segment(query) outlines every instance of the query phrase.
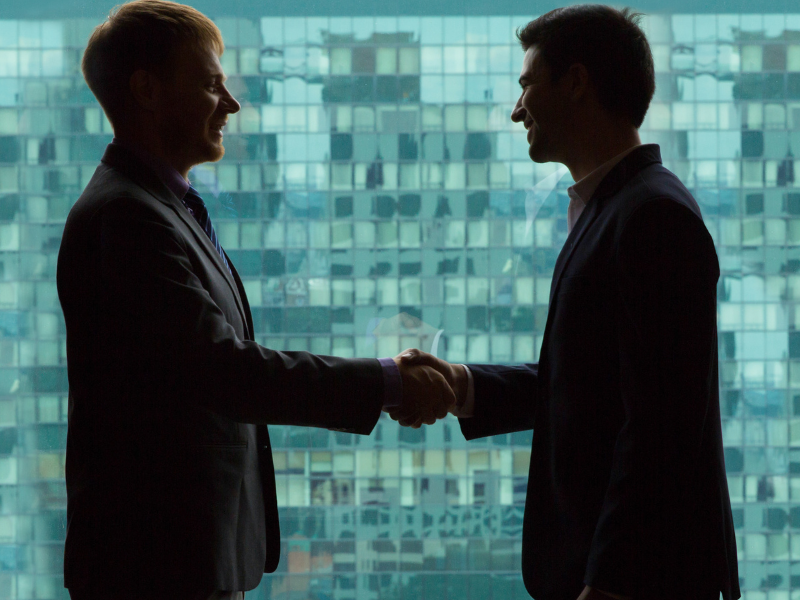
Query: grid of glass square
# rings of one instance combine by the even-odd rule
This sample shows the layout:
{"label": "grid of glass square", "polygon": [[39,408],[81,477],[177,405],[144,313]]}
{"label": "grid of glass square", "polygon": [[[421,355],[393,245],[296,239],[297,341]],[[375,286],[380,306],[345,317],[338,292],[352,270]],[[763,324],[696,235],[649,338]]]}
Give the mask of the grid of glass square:
{"label": "grid of glass square", "polygon": [[[208,202],[221,241],[245,280],[259,341],[268,347],[347,356],[389,356],[408,346],[430,346],[439,330],[438,354],[451,361],[517,362],[537,360],[553,266],[565,238],[568,175],[542,191],[541,183],[557,179],[555,166],[530,163],[521,127],[509,123],[521,55],[512,32],[530,17],[268,17],[257,19],[216,17],[227,44],[222,63],[243,109],[229,120],[224,161],[194,169],[194,182]],[[645,21],[656,64],[658,90],[642,130],[643,141],[660,143],[665,165],[681,177],[699,201],[720,257],[719,313],[721,392],[726,460],[746,600],[800,599],[800,180],[800,14],[659,15]],[[67,388],[63,324],[55,288],[55,263],[65,215],[91,176],[112,131],[79,74],[79,61],[94,20],[0,21],[0,598],[67,598],[60,585],[66,508],[63,478]],[[454,419],[415,432],[383,419],[371,437],[289,427],[271,427],[283,534],[281,567],[247,598],[331,597],[340,600],[406,597],[526,597],[519,578],[521,525],[531,434],[514,434],[466,444]]]}

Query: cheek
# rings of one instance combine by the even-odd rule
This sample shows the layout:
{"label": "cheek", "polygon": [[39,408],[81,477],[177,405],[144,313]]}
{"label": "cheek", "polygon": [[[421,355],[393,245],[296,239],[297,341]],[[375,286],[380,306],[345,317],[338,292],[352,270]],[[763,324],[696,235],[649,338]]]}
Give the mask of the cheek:
{"label": "cheek", "polygon": [[536,120],[537,110],[535,104],[530,99],[526,99],[522,104],[523,108],[529,117]]}
{"label": "cheek", "polygon": [[520,98],[520,102],[523,107],[527,111],[532,115],[536,113],[538,107],[541,103],[540,99],[534,91],[530,90]]}

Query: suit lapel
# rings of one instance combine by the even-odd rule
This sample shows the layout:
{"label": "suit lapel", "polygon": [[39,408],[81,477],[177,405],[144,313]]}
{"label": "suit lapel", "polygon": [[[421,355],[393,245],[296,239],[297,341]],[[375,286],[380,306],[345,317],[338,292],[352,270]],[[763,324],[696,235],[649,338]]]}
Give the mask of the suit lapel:
{"label": "suit lapel", "polygon": [[569,235],[556,262],[550,293],[550,303],[544,331],[540,355],[540,383],[545,380],[547,369],[546,364],[548,360],[547,353],[549,334],[555,312],[554,307],[562,277],[578,245],[608,202],[613,202],[613,198],[629,180],[633,178],[641,169],[652,164],[661,162],[660,149],[656,144],[643,145],[632,151],[616,165],[611,170],[601,181]]}
{"label": "suit lapel", "polygon": [[583,237],[586,231],[590,228],[600,211],[600,202],[593,200],[589,204],[583,211],[569,235],[560,253],[556,262],[550,293],[550,304],[552,305],[554,299],[563,273],[570,260],[571,256]]}
{"label": "suit lapel", "polygon": [[230,258],[224,250],[227,261],[231,268],[232,274],[235,281],[240,298],[242,302],[245,315],[245,324],[247,329],[246,334],[246,339],[250,340],[254,340],[254,328],[250,306],[239,275]]}
{"label": "suit lapel", "polygon": [[651,164],[661,162],[660,149],[656,144],[645,144],[633,150],[611,169],[598,185],[596,189],[567,239],[557,260],[551,285],[550,300],[551,305],[556,295],[558,286],[562,275],[574,251],[585,233],[599,214],[605,202],[618,193],[623,186],[643,168]]}
{"label": "suit lapel", "polygon": [[[112,143],[107,148],[102,159],[103,162],[123,172],[134,182],[141,187],[157,200],[171,208],[176,215],[184,222],[194,236],[197,243],[204,251],[208,258],[215,266],[227,283],[233,295],[243,323],[252,331],[252,321],[248,319],[250,310],[245,310],[237,283],[209,238],[180,200],[158,177],[150,168],[145,165],[133,154],[120,145]],[[230,259],[231,271],[235,272]]]}
{"label": "suit lapel", "polygon": [[[204,251],[209,260],[213,263],[225,280],[234,296],[242,321],[246,325],[248,322],[247,315],[245,311],[238,287],[231,272],[229,272],[222,259],[206,233],[183,205],[180,201],[170,203],[171,207],[181,220],[189,227],[197,242]],[[231,262],[229,258],[229,264],[231,264],[231,271],[235,271]]]}
{"label": "suit lapel", "polygon": [[568,237],[557,260],[551,285],[549,305],[539,359],[540,367],[539,372],[541,376],[539,380],[542,385],[547,374],[548,364],[547,350],[550,331],[555,312],[554,307],[557,297],[558,288],[563,274],[575,250],[585,233],[596,219],[601,210],[601,203],[595,199],[585,208]]}

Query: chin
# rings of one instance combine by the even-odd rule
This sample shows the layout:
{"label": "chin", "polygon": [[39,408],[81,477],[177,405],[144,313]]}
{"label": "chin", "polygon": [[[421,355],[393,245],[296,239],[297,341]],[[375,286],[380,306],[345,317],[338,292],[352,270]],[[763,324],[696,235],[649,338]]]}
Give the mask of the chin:
{"label": "chin", "polygon": [[212,158],[210,158],[209,162],[216,162],[222,159],[223,158],[225,154],[225,150],[224,146],[220,145],[215,149],[215,151]]}
{"label": "chin", "polygon": [[544,163],[551,162],[551,159],[547,157],[545,152],[532,146],[531,146],[528,153],[531,160],[536,163]]}
{"label": "chin", "polygon": [[206,149],[204,158],[204,162],[216,162],[222,159],[225,153],[225,149],[223,144],[221,142],[217,143],[210,143]]}

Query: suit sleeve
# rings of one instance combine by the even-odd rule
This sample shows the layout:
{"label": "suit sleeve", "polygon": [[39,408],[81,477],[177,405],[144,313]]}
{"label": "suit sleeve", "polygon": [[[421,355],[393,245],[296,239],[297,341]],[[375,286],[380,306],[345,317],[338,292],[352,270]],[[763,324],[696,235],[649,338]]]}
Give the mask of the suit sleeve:
{"label": "suit sleeve", "polygon": [[467,440],[483,437],[532,429],[534,423],[535,407],[538,385],[538,364],[529,364],[513,366],[468,364],[473,378],[475,398],[473,417],[459,419],[462,432]]}
{"label": "suit sleeve", "polygon": [[325,427],[368,434],[379,419],[383,394],[383,376],[380,364],[374,359],[345,359],[312,355],[304,352],[281,352],[269,350],[254,342],[239,339],[195,273],[185,242],[169,221],[141,202],[131,198],[118,198],[105,204],[95,216],[99,226],[97,266],[101,281],[103,318],[112,321],[106,330],[115,332],[119,354],[115,359],[128,361],[140,374],[131,385],[175,391],[175,397],[190,401],[239,422]]}
{"label": "suit sleeve", "polygon": [[617,323],[624,422],[616,440],[609,483],[590,549],[585,579],[586,584],[613,593],[643,597],[657,590],[669,589],[669,573],[663,572],[670,553],[687,551],[682,523],[692,522],[689,513],[697,504],[696,481],[701,445],[713,423],[705,422],[718,385],[716,374],[716,283],[720,272],[712,240],[700,218],[689,208],[671,199],[654,199],[638,207],[620,231],[617,248]]}

